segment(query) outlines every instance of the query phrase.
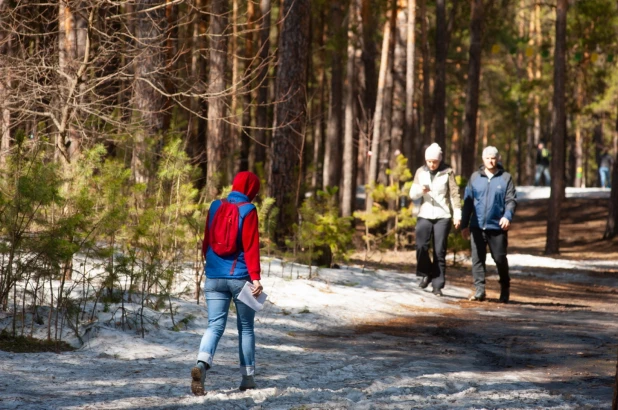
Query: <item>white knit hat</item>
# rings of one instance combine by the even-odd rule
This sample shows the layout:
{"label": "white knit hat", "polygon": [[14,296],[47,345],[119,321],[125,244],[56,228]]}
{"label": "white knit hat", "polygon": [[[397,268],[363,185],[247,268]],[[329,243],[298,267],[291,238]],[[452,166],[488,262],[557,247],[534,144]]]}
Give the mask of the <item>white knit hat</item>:
{"label": "white knit hat", "polygon": [[428,160],[441,160],[442,158],[442,151],[440,147],[437,143],[433,143],[426,149],[425,154],[425,159]]}
{"label": "white knit hat", "polygon": [[497,148],[493,146],[488,146],[483,150],[482,155],[483,158],[488,157],[493,157],[498,158],[499,154],[499,152]]}

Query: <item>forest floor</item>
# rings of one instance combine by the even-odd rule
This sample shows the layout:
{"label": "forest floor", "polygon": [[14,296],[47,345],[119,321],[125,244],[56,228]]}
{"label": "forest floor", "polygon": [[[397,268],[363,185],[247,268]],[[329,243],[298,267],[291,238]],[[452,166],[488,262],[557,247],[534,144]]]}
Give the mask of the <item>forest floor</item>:
{"label": "forest floor", "polygon": [[310,268],[277,260],[263,260],[263,282],[269,297],[266,308],[256,316],[258,390],[238,392],[237,343],[233,310],[206,383],[206,397],[191,396],[189,372],[207,321],[204,307],[187,298],[174,299],[176,322],[191,317],[182,331],[172,331],[170,315],[148,311],[150,325],[144,339],[134,330],[120,330],[110,313],[98,311],[98,321],[83,338],[87,342],[74,352],[17,354],[0,351],[0,409],[140,409],[144,408],[173,409],[197,408],[232,409],[595,409],[610,408],[616,364],[618,341],[618,241],[601,241],[606,215],[607,200],[574,198],[564,201],[561,230],[561,257],[544,258],[546,200],[521,201],[509,239],[512,280],[511,304],[498,304],[499,285],[493,267],[489,267],[488,302],[468,302],[473,286],[467,257],[449,263],[444,298],[418,288],[414,251],[374,254],[367,262],[362,254],[354,255],[349,265],[338,269]]}

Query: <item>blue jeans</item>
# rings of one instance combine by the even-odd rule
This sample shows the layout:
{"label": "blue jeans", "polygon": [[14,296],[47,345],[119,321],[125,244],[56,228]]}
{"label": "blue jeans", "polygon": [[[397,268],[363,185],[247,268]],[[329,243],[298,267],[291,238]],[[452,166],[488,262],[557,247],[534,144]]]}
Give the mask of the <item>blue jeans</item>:
{"label": "blue jeans", "polygon": [[551,184],[551,180],[550,176],[549,167],[542,165],[536,165],[536,168],[534,184],[535,186],[539,186],[540,185],[541,175],[543,175],[545,180],[545,186],[550,186]]}
{"label": "blue jeans", "polygon": [[211,367],[218,343],[224,332],[231,300],[235,303],[237,314],[237,324],[239,343],[240,372],[244,376],[253,376],[255,368],[255,348],[254,323],[255,311],[237,299],[238,295],[248,280],[228,279],[206,279],[205,294],[208,312],[208,326],[202,338],[197,359],[207,363]]}
{"label": "blue jeans", "polygon": [[610,175],[609,171],[610,171],[608,167],[601,167],[600,166],[599,171],[601,182],[601,187],[605,188],[609,188],[610,186]]}

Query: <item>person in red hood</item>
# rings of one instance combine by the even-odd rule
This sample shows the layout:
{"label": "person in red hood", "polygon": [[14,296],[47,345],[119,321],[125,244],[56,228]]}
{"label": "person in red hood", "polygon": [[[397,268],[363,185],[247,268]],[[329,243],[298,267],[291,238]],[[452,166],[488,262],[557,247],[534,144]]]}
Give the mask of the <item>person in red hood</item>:
{"label": "person in red hood", "polygon": [[194,395],[204,395],[205,374],[211,368],[217,345],[225,329],[230,304],[233,299],[236,307],[239,347],[240,370],[242,377],[240,390],[252,389],[256,387],[254,379],[255,361],[254,310],[238,300],[238,295],[247,281],[252,283],[252,293],[256,297],[262,293],[263,287],[260,282],[260,260],[258,218],[255,206],[251,203],[260,189],[260,179],[252,172],[244,171],[236,175],[233,182],[232,191],[225,200],[238,206],[239,222],[238,234],[240,238],[238,251],[231,255],[219,256],[210,245],[211,236],[209,230],[212,226],[214,217],[223,204],[221,200],[214,201],[209,209],[202,248],[205,259],[206,284],[204,289],[208,312],[208,326],[202,338],[196,363],[191,372],[192,379],[191,388]]}

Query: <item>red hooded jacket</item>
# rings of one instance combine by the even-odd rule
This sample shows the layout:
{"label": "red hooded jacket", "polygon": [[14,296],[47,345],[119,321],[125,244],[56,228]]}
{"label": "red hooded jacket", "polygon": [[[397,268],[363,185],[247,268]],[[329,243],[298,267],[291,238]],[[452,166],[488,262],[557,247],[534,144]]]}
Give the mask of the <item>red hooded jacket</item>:
{"label": "red hooded jacket", "polygon": [[[254,209],[245,216],[242,227],[242,242],[245,260],[251,280],[260,280],[261,276],[259,241],[258,218],[257,213]],[[232,187],[233,191],[238,192],[248,197],[249,201],[253,200],[259,191],[260,187],[260,183],[259,179],[254,173],[247,171],[242,171],[235,176]],[[202,250],[205,258],[209,246],[208,223],[207,221],[205,228]],[[206,221],[210,220],[210,215],[207,215]]]}

